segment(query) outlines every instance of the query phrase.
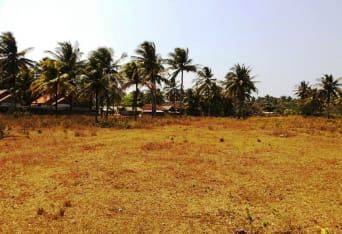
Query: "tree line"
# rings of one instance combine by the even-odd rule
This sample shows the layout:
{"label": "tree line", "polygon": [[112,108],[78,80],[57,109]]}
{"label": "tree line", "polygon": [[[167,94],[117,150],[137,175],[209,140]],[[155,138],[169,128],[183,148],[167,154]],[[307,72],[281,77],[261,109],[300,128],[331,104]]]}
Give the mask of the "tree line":
{"label": "tree line", "polygon": [[[241,118],[254,114],[269,112],[281,114],[295,114],[316,115],[326,112],[329,118],[331,111],[341,113],[341,87],[340,79],[336,79],[331,75],[325,75],[320,80],[318,86],[311,86],[306,82],[302,81],[295,91],[297,98],[286,97],[276,98],[269,96],[255,98],[257,91],[255,78],[252,74],[251,68],[243,64],[236,64],[228,71],[223,80],[217,80],[209,67],[194,64],[190,56],[189,49],[175,48],[166,58],[162,58],[153,42],[146,41],[139,45],[134,56],[129,57],[123,53],[119,59],[115,59],[113,49],[106,47],[101,47],[89,53],[88,59],[83,59],[83,55],[78,45],[67,42],[60,42],[54,51],[46,51],[47,56],[38,61],[29,60],[27,56],[31,49],[19,50],[15,38],[11,32],[3,32],[0,37],[0,89],[9,89],[13,99],[13,108],[16,109],[18,103],[29,106],[38,96],[48,94],[54,97],[54,106],[57,114],[58,108],[58,99],[62,97],[67,98],[71,112],[75,103],[81,103],[90,107],[95,107],[96,119],[101,108],[124,104],[132,106],[136,119],[137,107],[147,103],[152,103],[152,116],[156,115],[157,106],[165,101],[180,104],[179,110],[181,115],[234,116]],[[196,80],[192,88],[184,89],[184,73],[196,73]]]}

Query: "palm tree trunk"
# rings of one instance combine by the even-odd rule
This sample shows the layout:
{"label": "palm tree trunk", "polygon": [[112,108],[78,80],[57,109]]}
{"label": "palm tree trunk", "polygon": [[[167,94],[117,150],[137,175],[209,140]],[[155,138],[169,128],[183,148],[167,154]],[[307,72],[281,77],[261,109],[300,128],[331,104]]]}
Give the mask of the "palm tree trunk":
{"label": "palm tree trunk", "polygon": [[108,97],[107,98],[106,104],[107,108],[105,109],[107,109],[106,113],[105,117],[106,115],[106,120],[108,117],[110,105],[110,101]]}
{"label": "palm tree trunk", "polygon": [[330,118],[330,97],[328,97],[327,104],[327,116],[329,120]]}
{"label": "palm tree trunk", "polygon": [[134,112],[134,120],[137,121],[137,103],[138,87],[138,83],[136,83],[136,87],[133,99],[133,106],[132,108]]}
{"label": "palm tree trunk", "polygon": [[152,90],[152,116],[155,116],[156,114],[156,108],[157,110],[156,101],[156,91],[155,86]]}
{"label": "palm tree trunk", "polygon": [[181,98],[180,103],[180,115],[183,115],[183,99],[184,95],[183,80],[183,68],[181,71],[181,95],[180,100]]}
{"label": "palm tree trunk", "polygon": [[171,99],[173,106],[175,112],[176,109],[176,104],[175,106],[176,100],[176,91],[175,88],[172,92],[172,97],[171,95],[172,101]]}
{"label": "palm tree trunk", "polygon": [[14,98],[13,103],[13,108],[15,111],[16,107],[16,103],[17,102],[16,98],[17,100],[16,95],[16,78],[14,74],[13,76],[13,100]]}
{"label": "palm tree trunk", "polygon": [[151,81],[152,79],[152,86],[153,86],[151,90],[152,96],[152,116],[153,118],[156,114],[156,82],[154,77],[154,73],[152,69],[151,79],[152,77]]}
{"label": "palm tree trunk", "polygon": [[56,81],[55,94],[55,114],[57,117],[58,111],[58,80]]}
{"label": "palm tree trunk", "polygon": [[95,122],[98,123],[98,119],[99,105],[98,95],[98,91],[96,88],[95,95],[95,105],[96,111],[95,118]]}

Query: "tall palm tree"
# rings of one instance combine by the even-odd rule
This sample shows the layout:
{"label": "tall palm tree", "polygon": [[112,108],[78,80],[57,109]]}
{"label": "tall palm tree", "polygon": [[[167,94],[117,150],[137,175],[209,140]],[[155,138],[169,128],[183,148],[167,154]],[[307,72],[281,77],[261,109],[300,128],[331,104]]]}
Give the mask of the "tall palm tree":
{"label": "tall palm tree", "polygon": [[59,72],[61,76],[65,76],[69,81],[69,90],[67,90],[66,95],[69,99],[70,111],[72,110],[74,97],[77,89],[76,88],[78,82],[78,78],[80,77],[84,63],[81,59],[82,54],[76,42],[74,46],[69,42],[59,42],[57,47],[54,52],[52,51],[47,51],[55,60],[59,61],[60,65],[60,70]]}
{"label": "tall palm tree", "polygon": [[121,90],[121,80],[119,75],[117,71],[118,67],[118,61],[115,61],[113,55],[113,50],[109,48],[101,47],[96,50],[91,52],[88,62],[85,69],[85,73],[83,78],[85,85],[85,89],[93,93],[95,97],[95,106],[96,110],[95,121],[98,122],[98,118],[100,99],[106,99],[107,109],[108,112],[110,104],[113,100],[119,94],[119,90]]}
{"label": "tall palm tree", "polygon": [[174,79],[179,75],[177,74],[181,73],[181,88],[180,93],[181,109],[181,113],[183,113],[183,108],[184,90],[183,73],[186,72],[196,72],[197,68],[195,67],[197,66],[192,64],[192,59],[189,58],[189,50],[187,47],[186,49],[180,48],[175,48],[174,52],[170,53],[169,56],[170,57],[167,61],[170,66],[171,69],[174,70],[172,77],[172,79]]}
{"label": "tall palm tree", "polygon": [[145,84],[145,80],[144,80],[137,62],[133,61],[128,63],[123,67],[123,68],[121,72],[125,80],[124,88],[129,88],[127,87],[134,86],[135,88],[135,92],[134,90],[133,97],[132,108],[134,112],[134,116],[135,122],[137,119],[137,101],[140,90],[139,91],[139,86],[141,86]]}
{"label": "tall palm tree", "polygon": [[156,116],[156,110],[157,106],[156,99],[156,95],[157,85],[159,85],[163,82],[167,82],[167,80],[162,76],[164,71],[163,61],[160,55],[157,54],[155,44],[152,42],[145,41],[140,45],[136,51],[137,55],[133,57],[138,64],[141,69],[143,77],[146,82],[147,86],[151,91],[152,99],[152,116]]}
{"label": "tall palm tree", "polygon": [[198,71],[197,74],[197,79],[196,86],[203,102],[208,105],[208,116],[212,115],[211,114],[211,103],[213,96],[213,91],[214,87],[216,84],[216,79],[213,78],[213,74],[211,69],[207,67],[203,67],[202,70]]}
{"label": "tall palm tree", "polygon": [[49,58],[44,58],[38,65],[38,72],[39,76],[37,80],[33,81],[32,86],[31,84],[31,89],[34,94],[40,94],[38,95],[44,94],[52,96],[51,94],[54,94],[53,102],[55,106],[55,112],[57,116],[58,110],[58,105],[59,97],[64,95],[67,91],[71,89],[71,85],[69,77],[65,74],[61,74],[60,70],[62,66],[60,62]]}
{"label": "tall palm tree", "polygon": [[311,89],[311,88],[308,82],[304,81],[301,81],[300,85],[297,86],[295,92],[295,93],[299,98],[303,100],[309,97]]}
{"label": "tall palm tree", "polygon": [[18,77],[20,72],[20,68],[28,66],[33,66],[34,62],[26,58],[25,57],[27,53],[32,49],[30,48],[20,51],[18,51],[16,40],[11,32],[6,32],[1,34],[0,39],[0,62],[3,74],[1,75],[5,78],[5,82],[9,82],[11,84],[7,86],[12,89],[11,90],[14,101],[13,104],[14,109],[16,108],[17,98],[17,92],[16,81]]}
{"label": "tall palm tree", "polygon": [[334,79],[333,75],[331,75],[325,74],[320,80],[321,94],[326,105],[327,115],[329,119],[330,117],[330,105],[334,99],[338,97],[342,94],[342,90],[339,88],[342,84],[340,83],[340,79]]}
{"label": "tall palm tree", "polygon": [[245,107],[246,101],[250,100],[252,92],[257,92],[257,87],[256,89],[254,78],[251,74],[251,69],[245,65],[235,64],[230,70],[225,77],[225,79],[222,83],[227,94],[231,96],[235,99],[235,103],[237,104],[238,114],[238,118],[245,117]]}

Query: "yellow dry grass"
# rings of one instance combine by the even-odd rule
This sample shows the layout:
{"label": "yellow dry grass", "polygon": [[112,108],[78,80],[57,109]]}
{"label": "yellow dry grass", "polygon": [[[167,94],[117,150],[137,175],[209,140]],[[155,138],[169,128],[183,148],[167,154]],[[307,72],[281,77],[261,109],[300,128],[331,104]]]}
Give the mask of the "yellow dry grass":
{"label": "yellow dry grass", "polygon": [[37,116],[14,119],[8,116],[0,116],[0,123],[5,126],[6,136],[0,142],[0,233],[163,233],[232,233],[243,230],[249,233],[317,233],[324,230],[334,233],[342,232],[342,119],[329,120],[317,118],[288,117],[254,118],[243,121],[225,118],[145,119],[127,130],[93,127],[88,117],[43,117]]}

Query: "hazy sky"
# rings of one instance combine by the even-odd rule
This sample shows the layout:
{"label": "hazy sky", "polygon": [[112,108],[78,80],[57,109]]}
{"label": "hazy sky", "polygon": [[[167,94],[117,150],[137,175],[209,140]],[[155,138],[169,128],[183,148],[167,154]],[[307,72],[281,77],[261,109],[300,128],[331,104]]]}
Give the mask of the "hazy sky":
{"label": "hazy sky", "polygon": [[[133,55],[137,46],[145,40],[154,41],[160,54],[165,57],[174,47],[188,47],[195,63],[211,67],[216,77],[222,79],[231,66],[237,63],[244,63],[252,67],[258,81],[259,95],[271,94],[276,96],[285,95],[292,95],[294,86],[302,80],[306,80],[315,83],[317,79],[325,73],[330,73],[337,77],[342,76],[342,0],[150,0],[0,0],[0,32],[12,31],[17,39],[20,48],[35,47],[28,57],[38,60],[44,55],[44,51],[54,49],[58,41],[78,41],[81,49],[87,55],[89,51],[100,46],[108,46],[113,48],[117,55],[123,52]],[[190,86],[193,76],[187,76],[186,87]]]}

